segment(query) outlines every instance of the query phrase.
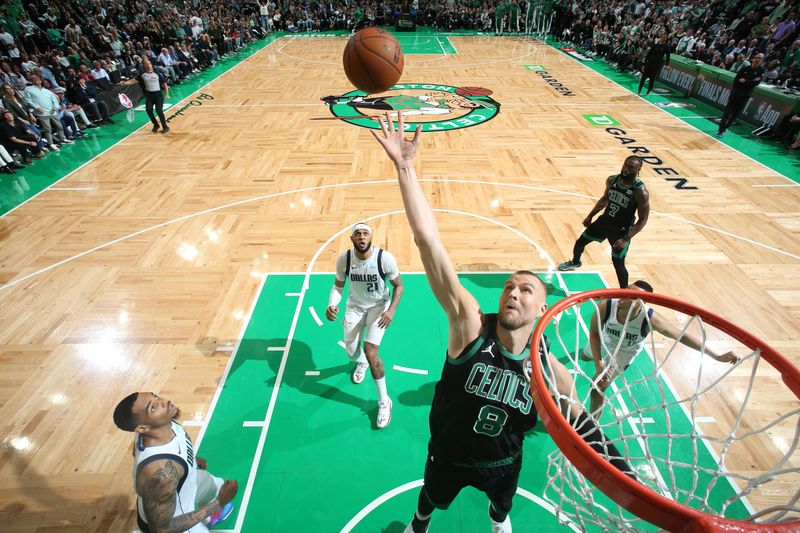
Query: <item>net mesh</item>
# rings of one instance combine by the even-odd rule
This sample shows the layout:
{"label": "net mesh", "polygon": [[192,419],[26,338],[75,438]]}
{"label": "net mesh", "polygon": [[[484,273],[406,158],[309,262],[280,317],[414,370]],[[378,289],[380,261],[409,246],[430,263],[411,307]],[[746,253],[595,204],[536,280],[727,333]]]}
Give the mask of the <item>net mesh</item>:
{"label": "net mesh", "polygon": [[[618,453],[631,467],[638,483],[667,498],[707,514],[748,522],[775,523],[800,520],[800,453],[800,403],[781,380],[781,374],[762,358],[761,350],[748,348],[696,316],[687,316],[675,310],[637,300],[622,300],[611,320],[606,320],[598,301],[588,299],[556,315],[545,331],[552,352],[567,368],[574,378],[570,394],[552,394],[557,404],[578,406],[591,412],[602,397],[601,408],[591,415],[604,436],[592,446],[609,458]],[[548,481],[544,497],[554,505],[561,520],[588,531],[656,531],[656,527],[620,507],[591,484],[557,449],[548,458]],[[584,352],[593,326],[600,341],[603,364],[598,364]],[[574,430],[587,441],[592,428],[584,422],[572,421]],[[555,392],[555,372],[545,364],[544,379]],[[729,352],[737,355],[735,363],[723,362]],[[600,390],[604,378],[611,382],[607,389]]]}

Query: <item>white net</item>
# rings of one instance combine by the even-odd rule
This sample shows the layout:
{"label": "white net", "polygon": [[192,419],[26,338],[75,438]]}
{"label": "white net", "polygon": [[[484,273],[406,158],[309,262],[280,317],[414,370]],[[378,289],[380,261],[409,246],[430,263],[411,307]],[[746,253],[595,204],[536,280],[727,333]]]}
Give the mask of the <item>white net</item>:
{"label": "white net", "polygon": [[[800,520],[800,452],[800,403],[758,349],[750,349],[696,316],[687,316],[676,310],[635,300],[589,300],[571,307],[557,315],[546,329],[551,353],[567,367],[574,379],[572,394],[556,397],[562,403],[580,404],[593,418],[605,437],[598,440],[591,424],[572,421],[577,432],[611,458],[618,453],[634,472],[636,481],[665,497],[707,514],[749,522],[774,523]],[[556,508],[560,518],[587,531],[655,531],[659,528],[629,513],[595,488],[558,450],[549,456],[548,479],[545,496]],[[545,381],[554,389],[554,369],[544,367]]]}

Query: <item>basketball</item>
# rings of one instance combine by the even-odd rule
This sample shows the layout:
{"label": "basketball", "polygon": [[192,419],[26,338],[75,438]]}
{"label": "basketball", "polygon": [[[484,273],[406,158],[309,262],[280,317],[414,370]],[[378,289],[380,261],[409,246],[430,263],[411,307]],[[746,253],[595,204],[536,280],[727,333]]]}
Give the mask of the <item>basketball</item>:
{"label": "basketball", "polygon": [[359,31],[351,37],[345,48],[343,56],[343,66],[348,80],[357,88],[369,94],[384,92],[398,82],[402,73],[404,65],[404,57],[399,43],[391,33],[381,28],[369,27]]}

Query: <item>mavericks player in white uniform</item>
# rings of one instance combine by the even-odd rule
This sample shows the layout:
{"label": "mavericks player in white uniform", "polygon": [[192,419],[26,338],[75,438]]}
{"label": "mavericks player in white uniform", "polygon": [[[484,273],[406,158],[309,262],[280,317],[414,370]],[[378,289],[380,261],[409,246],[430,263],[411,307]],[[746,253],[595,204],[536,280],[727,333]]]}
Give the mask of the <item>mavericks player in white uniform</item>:
{"label": "mavericks player in white uniform", "polygon": [[119,402],[113,416],[115,423],[120,429],[136,433],[134,445],[134,485],[137,495],[137,525],[143,533],[175,532],[208,533],[208,527],[222,521],[229,516],[234,507],[230,502],[237,493],[238,485],[236,481],[220,479],[206,472],[206,460],[195,456],[192,441],[181,425],[176,422],[180,415],[180,410],[169,401],[161,398],[152,393],[133,393]]}
{"label": "mavericks player in white uniform", "polygon": [[[650,327],[663,335],[699,351],[702,349],[702,343],[687,331],[682,335],[649,307],[640,300],[607,299],[598,303],[598,311],[592,315],[589,344],[584,347],[581,359],[594,361],[596,370],[593,380],[594,385],[591,392],[591,402],[590,411],[598,420],[602,413],[605,397],[604,392],[618,376],[624,372],[638,353],[642,350],[650,332]],[[738,360],[737,356],[730,351],[724,354],[718,354],[706,345],[705,350],[708,355],[718,361],[735,364]],[[628,289],[653,292],[653,288],[649,283],[639,280],[628,286]],[[598,325],[598,315],[601,321]]]}
{"label": "mavericks player in white uniform", "polygon": [[[351,238],[354,247],[339,255],[336,264],[336,277],[330,295],[326,316],[330,322],[337,319],[345,281],[350,280],[350,286],[344,319],[344,341],[348,357],[357,363],[351,378],[355,384],[361,383],[364,379],[367,367],[369,367],[378,391],[379,398],[376,424],[378,428],[385,428],[391,420],[392,402],[386,390],[384,365],[378,354],[378,349],[386,328],[390,325],[403,292],[403,286],[395,258],[389,252],[372,246],[372,233],[368,224],[358,223],[352,229]],[[393,286],[393,290],[389,290],[386,280]],[[360,346],[363,340],[363,350]]]}

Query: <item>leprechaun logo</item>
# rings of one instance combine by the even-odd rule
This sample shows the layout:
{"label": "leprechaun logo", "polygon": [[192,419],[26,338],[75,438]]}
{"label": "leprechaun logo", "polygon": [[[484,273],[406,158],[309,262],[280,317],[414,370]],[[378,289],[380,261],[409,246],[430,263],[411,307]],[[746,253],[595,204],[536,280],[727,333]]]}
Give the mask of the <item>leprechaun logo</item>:
{"label": "leprechaun logo", "polygon": [[402,111],[405,121],[406,129],[415,129],[419,123],[424,131],[445,131],[465,128],[478,125],[492,119],[499,113],[500,103],[491,98],[492,90],[481,87],[457,87],[444,85],[404,83],[395,85],[388,91],[380,96],[370,96],[365,92],[357,90],[338,96],[327,96],[320,99],[328,105],[333,116],[325,119],[338,119],[357,126],[373,129],[380,129],[379,118],[388,113],[396,119],[397,111]]}

